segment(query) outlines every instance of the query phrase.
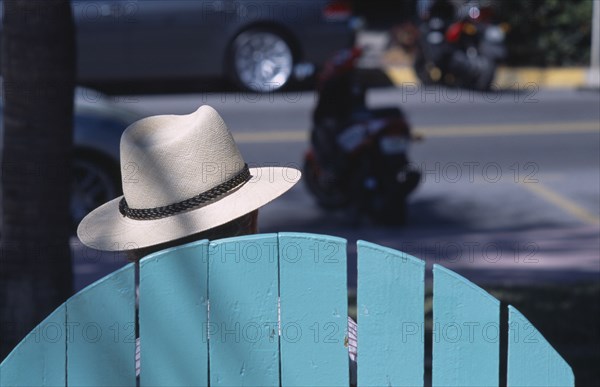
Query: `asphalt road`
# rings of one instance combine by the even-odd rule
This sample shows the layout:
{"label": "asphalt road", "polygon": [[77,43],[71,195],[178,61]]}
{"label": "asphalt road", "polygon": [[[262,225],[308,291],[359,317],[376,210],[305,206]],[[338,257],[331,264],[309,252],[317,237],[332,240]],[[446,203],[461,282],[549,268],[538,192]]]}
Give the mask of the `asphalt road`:
{"label": "asphalt road", "polygon": [[[362,239],[399,249],[427,261],[428,266],[434,263],[442,264],[478,283],[525,283],[553,281],[600,280],[600,93],[591,91],[544,91],[530,87],[499,93],[481,93],[440,88],[419,89],[411,84],[400,87],[371,90],[368,97],[370,106],[402,106],[415,131],[424,134],[425,140],[412,146],[411,153],[414,163],[423,170],[424,179],[411,198],[408,224],[401,228],[385,228],[367,222],[352,224],[346,214],[325,212],[318,208],[302,184],[260,211],[261,232],[292,231],[321,233],[344,237],[349,241],[349,286],[356,285],[355,241]],[[239,144],[246,161],[252,164],[301,165],[310,126],[310,115],[316,101],[312,92],[289,92],[269,96],[240,93],[219,93],[114,97],[116,102],[147,114],[187,114],[203,104],[210,104],[221,113]],[[82,287],[122,263],[121,257],[101,255],[85,250],[75,243],[77,288]]]}

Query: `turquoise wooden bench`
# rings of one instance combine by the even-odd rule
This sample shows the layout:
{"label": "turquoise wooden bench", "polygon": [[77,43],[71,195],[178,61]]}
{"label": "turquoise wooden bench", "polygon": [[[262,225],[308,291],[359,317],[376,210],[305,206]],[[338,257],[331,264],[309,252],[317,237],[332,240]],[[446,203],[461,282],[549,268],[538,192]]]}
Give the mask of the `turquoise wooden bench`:
{"label": "turquoise wooden bench", "polygon": [[[141,343],[140,386],[348,386],[346,243],[343,239],[321,235],[282,233],[234,238],[210,242],[202,241],[156,253],[145,258],[140,262],[139,283],[139,335]],[[130,264],[93,284],[70,298],[27,336],[0,366],[0,386],[135,386],[136,290],[135,267]],[[357,377],[359,386],[420,386],[424,384],[424,294],[425,262],[403,253],[360,240],[358,244],[358,348]],[[432,386],[498,386],[500,373],[500,302],[480,288],[452,271],[436,265],[434,269]],[[513,307],[509,307],[507,375],[507,386],[574,386],[574,377],[571,369],[527,319]]]}

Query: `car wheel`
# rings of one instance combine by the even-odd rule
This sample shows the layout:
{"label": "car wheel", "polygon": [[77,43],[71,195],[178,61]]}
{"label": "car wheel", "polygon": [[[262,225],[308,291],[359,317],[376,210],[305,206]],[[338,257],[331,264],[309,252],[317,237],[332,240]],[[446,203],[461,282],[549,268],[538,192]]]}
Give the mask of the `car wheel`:
{"label": "car wheel", "polygon": [[288,83],[291,77],[294,64],[294,58],[291,46],[285,38],[278,34],[267,30],[259,29],[253,29],[244,32],[237,36],[233,42],[231,52],[231,67],[235,81],[245,89],[257,92],[265,92],[278,90]]}
{"label": "car wheel", "polygon": [[120,182],[118,166],[101,156],[91,155],[76,154],[73,160],[72,183],[70,209],[72,222],[75,230],[81,220],[91,211],[101,205],[118,196],[122,193]]}

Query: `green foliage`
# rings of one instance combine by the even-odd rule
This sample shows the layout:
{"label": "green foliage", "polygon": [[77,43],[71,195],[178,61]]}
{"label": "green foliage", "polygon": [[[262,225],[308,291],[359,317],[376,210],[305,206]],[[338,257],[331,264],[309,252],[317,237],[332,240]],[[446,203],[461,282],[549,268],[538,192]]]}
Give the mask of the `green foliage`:
{"label": "green foliage", "polygon": [[500,20],[508,22],[511,28],[507,38],[507,44],[509,51],[508,65],[557,66],[588,65],[590,57],[591,21],[593,0],[504,0],[497,2]]}

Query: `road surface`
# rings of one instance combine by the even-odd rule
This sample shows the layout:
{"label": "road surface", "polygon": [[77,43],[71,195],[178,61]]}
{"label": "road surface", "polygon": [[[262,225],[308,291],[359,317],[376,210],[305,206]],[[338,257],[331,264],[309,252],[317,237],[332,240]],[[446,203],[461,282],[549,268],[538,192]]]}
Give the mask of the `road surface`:
{"label": "road surface", "polygon": [[[400,228],[385,228],[366,222],[353,226],[345,214],[325,212],[318,208],[302,184],[260,211],[261,232],[296,231],[329,234],[347,238],[349,248],[348,286],[356,285],[355,241],[362,239],[399,249],[426,260],[428,265],[440,263],[479,283],[525,283],[555,281],[598,280],[600,273],[600,93],[591,91],[544,91],[528,85],[519,90],[491,93],[452,90],[436,87],[423,89],[408,85],[369,91],[370,106],[402,106],[415,131],[424,134],[425,140],[412,146],[412,161],[423,170],[423,181],[410,199],[408,224]],[[248,164],[301,165],[307,143],[311,111],[317,101],[313,92],[289,92],[269,96],[244,93],[217,93],[113,97],[115,102],[148,114],[182,114],[191,112],[203,104],[210,104],[220,112],[233,133]],[[76,285],[80,288],[123,263],[122,257],[91,252],[74,242]]]}

